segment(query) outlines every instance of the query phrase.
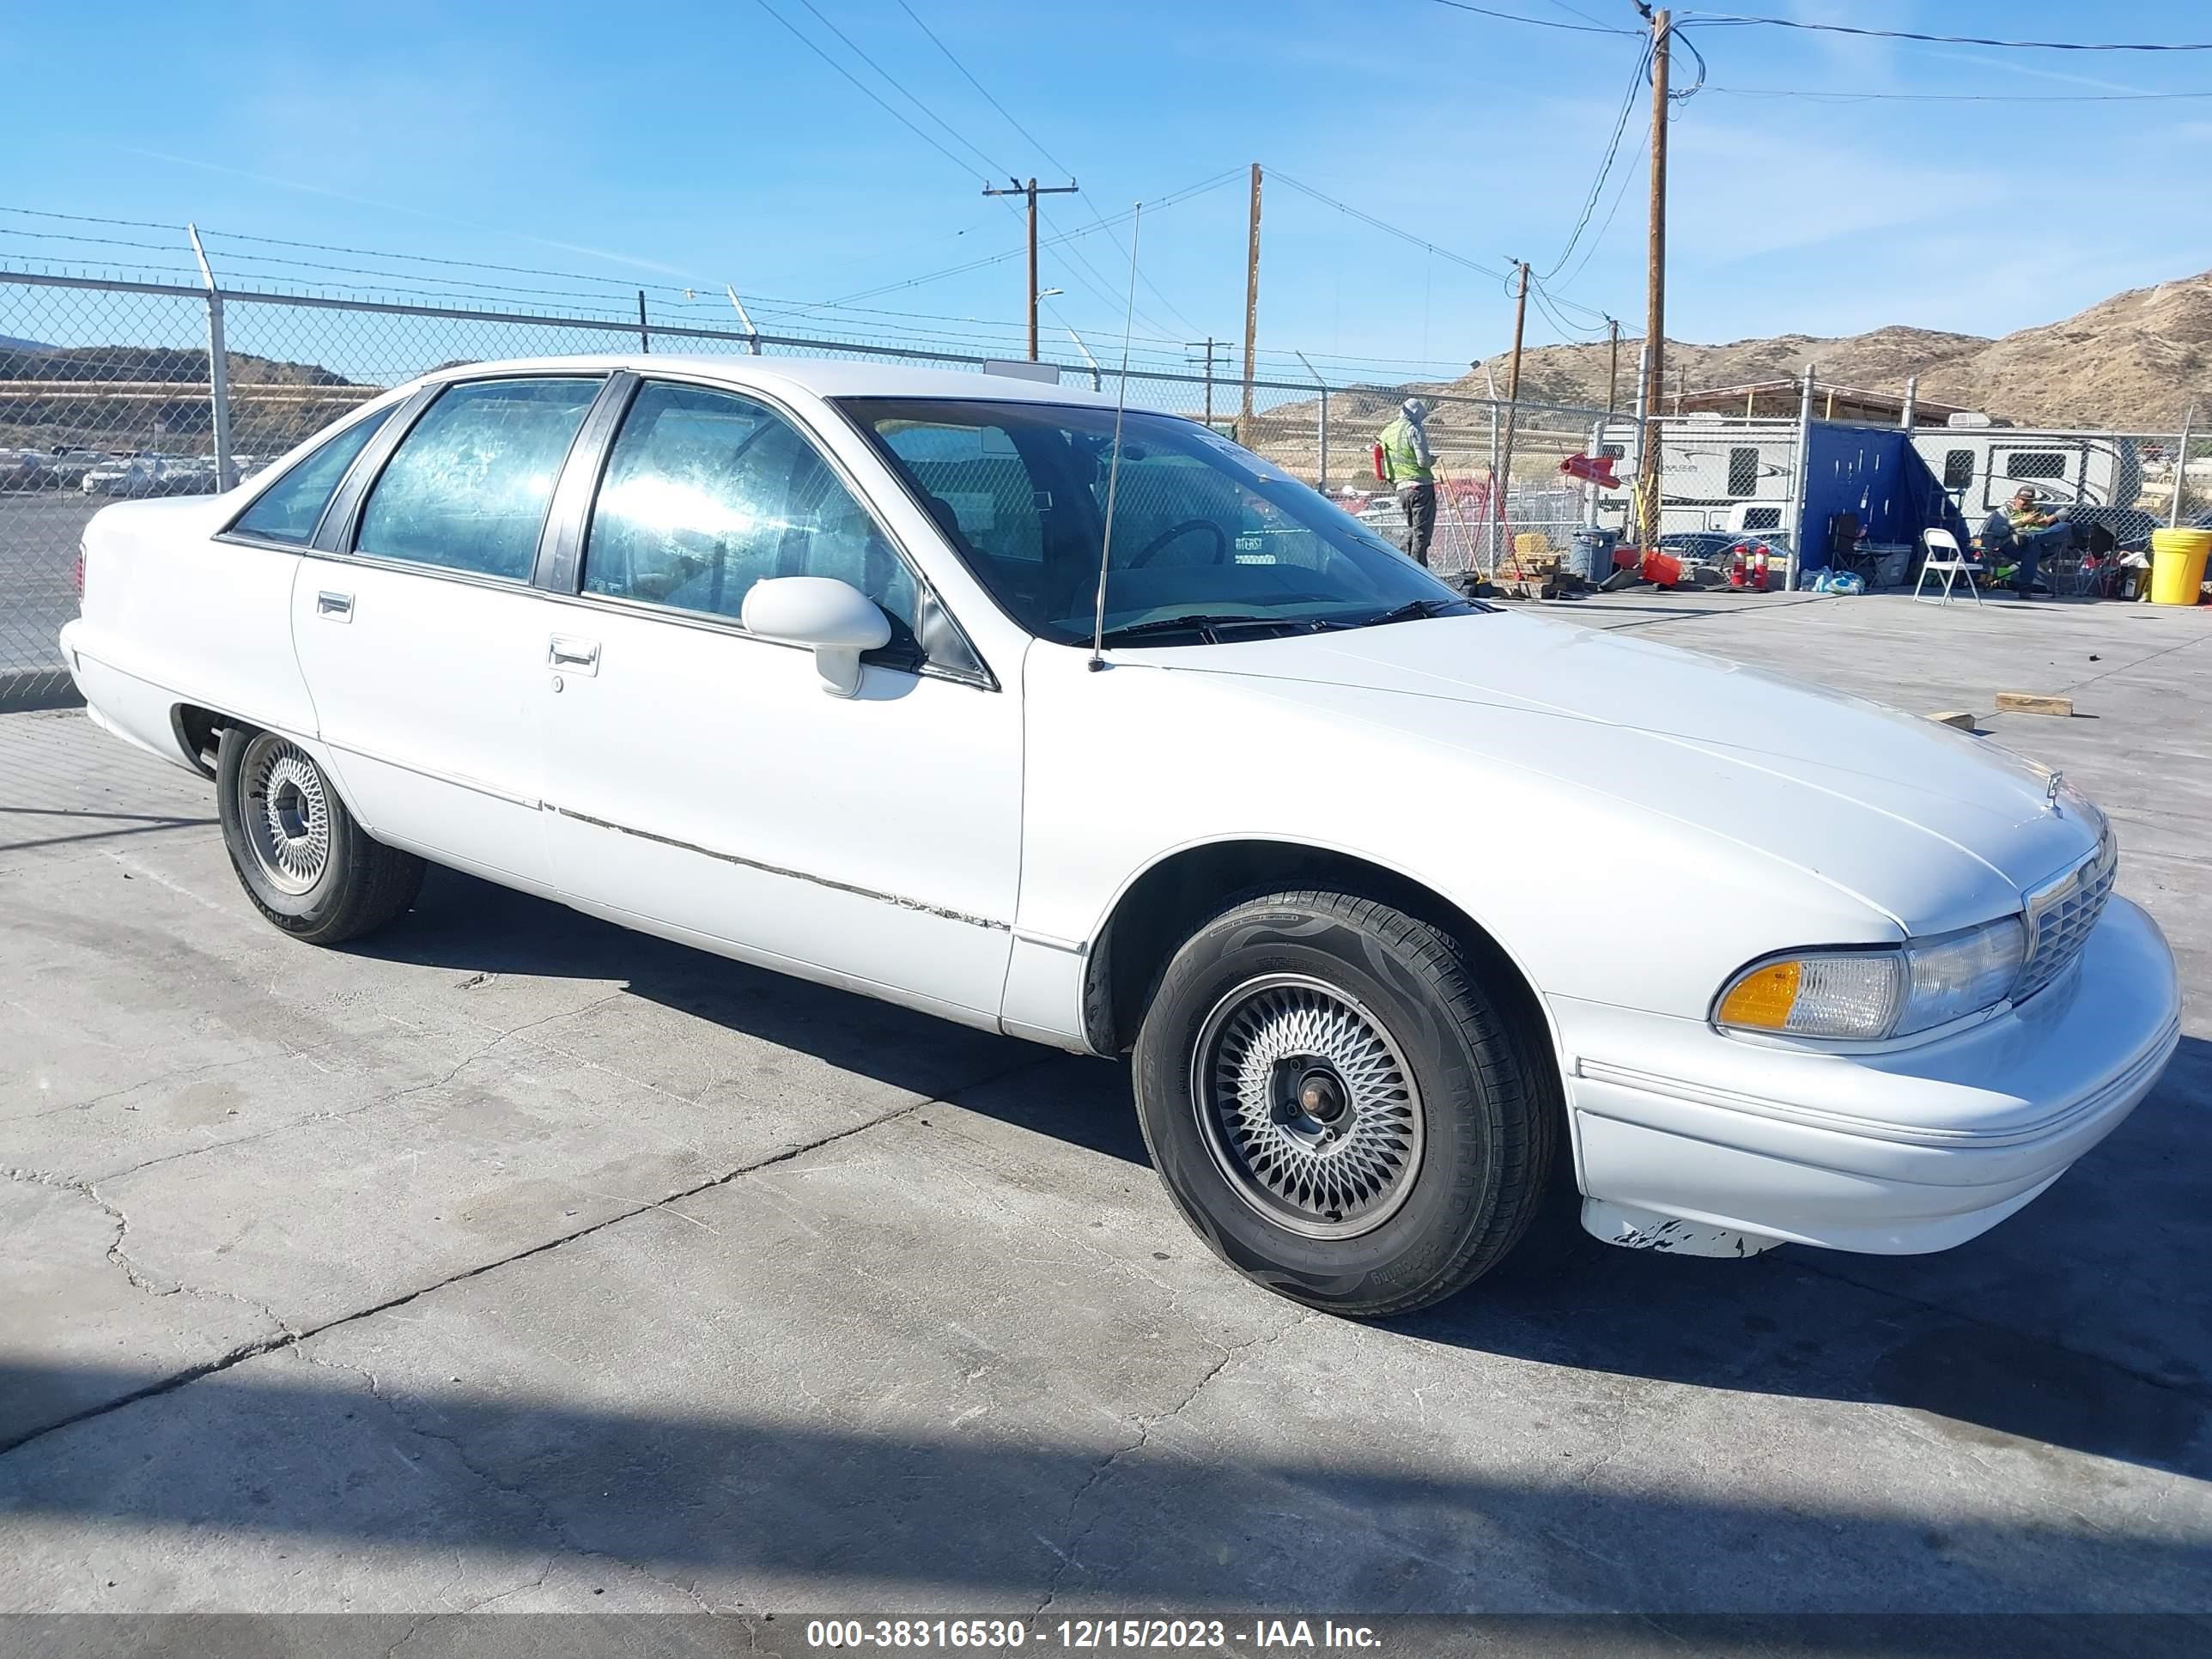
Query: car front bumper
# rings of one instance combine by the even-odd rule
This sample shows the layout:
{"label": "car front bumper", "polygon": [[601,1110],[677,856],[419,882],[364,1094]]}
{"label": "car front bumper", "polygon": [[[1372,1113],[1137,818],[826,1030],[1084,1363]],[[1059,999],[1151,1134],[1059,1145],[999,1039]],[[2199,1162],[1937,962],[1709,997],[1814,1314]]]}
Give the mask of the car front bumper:
{"label": "car front bumper", "polygon": [[2180,994],[2173,957],[2156,924],[2136,904],[2115,897],[2071,969],[2030,1001],[1982,1024],[1915,1046],[1844,1054],[1723,1036],[1703,1024],[1555,997],[1587,1225],[1610,1242],[1711,1254],[1746,1254],[1781,1241],[1877,1254],[1920,1254],[1963,1243],[2022,1207],[2116,1127],[2153,1087],[2179,1042]]}

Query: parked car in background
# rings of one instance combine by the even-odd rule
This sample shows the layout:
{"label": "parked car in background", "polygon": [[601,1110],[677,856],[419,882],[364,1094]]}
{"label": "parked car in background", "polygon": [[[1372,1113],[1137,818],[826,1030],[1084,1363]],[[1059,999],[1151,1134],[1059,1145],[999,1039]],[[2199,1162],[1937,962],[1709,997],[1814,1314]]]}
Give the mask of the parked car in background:
{"label": "parked car in background", "polygon": [[79,486],[84,494],[122,497],[141,497],[214,493],[217,484],[213,460],[203,458],[143,455],[88,468],[82,475]]}
{"label": "parked car in background", "polygon": [[65,490],[81,489],[84,477],[94,468],[109,465],[112,458],[100,452],[78,448],[62,448],[54,452],[46,464],[52,487]]}
{"label": "parked car in background", "polygon": [[[2112,890],[2118,851],[2105,815],[2067,781],[1942,726],[1708,658],[1465,600],[1277,467],[1194,422],[1034,382],[860,363],[643,356],[472,365],[401,386],[221,497],[112,505],[85,532],[83,609],[61,644],[95,722],[213,782],[226,844],[247,899],[287,934],[331,945],[396,922],[434,860],[702,949],[1083,1054],[1129,1055],[1139,1124],[1168,1193],[1222,1259],[1279,1294],[1346,1316],[1394,1314],[1452,1295],[1509,1256],[1558,1184],[1578,1187],[1583,1226],[1629,1247],[1741,1256],[1785,1242],[1881,1254],[1938,1250],[1978,1235],[2027,1204],[2124,1119],[2180,1040],[2174,958],[2149,915]],[[1486,823],[1542,851],[1545,880],[1477,845]]]}

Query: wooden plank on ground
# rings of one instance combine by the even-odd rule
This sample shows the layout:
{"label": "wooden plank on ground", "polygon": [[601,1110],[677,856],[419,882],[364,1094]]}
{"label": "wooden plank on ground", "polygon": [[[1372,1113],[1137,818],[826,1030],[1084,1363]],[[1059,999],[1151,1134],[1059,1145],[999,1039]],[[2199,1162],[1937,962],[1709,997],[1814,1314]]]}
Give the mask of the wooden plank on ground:
{"label": "wooden plank on ground", "polygon": [[2021,692],[1999,692],[1996,698],[1996,708],[2000,712],[2032,714],[2070,719],[2074,711],[2072,702],[2068,698]]}

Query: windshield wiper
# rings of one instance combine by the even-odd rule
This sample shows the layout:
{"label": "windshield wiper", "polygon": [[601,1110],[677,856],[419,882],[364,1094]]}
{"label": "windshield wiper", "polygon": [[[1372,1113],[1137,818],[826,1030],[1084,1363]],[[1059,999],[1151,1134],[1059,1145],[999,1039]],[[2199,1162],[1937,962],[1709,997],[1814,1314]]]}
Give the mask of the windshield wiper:
{"label": "windshield wiper", "polygon": [[1195,613],[1172,617],[1155,619],[1106,630],[1102,640],[1109,644],[1133,638],[1175,633],[1194,633],[1208,642],[1216,642],[1219,629],[1240,627],[1273,627],[1294,628],[1305,625],[1302,619],[1206,613]]}
{"label": "windshield wiper", "polygon": [[1393,609],[1347,625],[1358,627],[1381,625],[1433,617],[1472,608],[1470,602],[1462,599],[1416,599]]}

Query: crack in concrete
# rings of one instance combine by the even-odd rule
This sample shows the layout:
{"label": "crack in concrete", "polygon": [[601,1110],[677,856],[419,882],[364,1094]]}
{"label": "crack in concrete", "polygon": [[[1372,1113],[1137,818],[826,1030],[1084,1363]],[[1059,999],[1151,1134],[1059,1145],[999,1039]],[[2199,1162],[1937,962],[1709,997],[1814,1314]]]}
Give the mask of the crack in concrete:
{"label": "crack in concrete", "polygon": [[[311,1327],[295,1329],[270,1310],[228,1291],[191,1291],[196,1295],[227,1297],[261,1311],[279,1328],[279,1334],[236,1346],[218,1356],[0,1443],[0,1456],[58,1431],[176,1389],[265,1353],[294,1346],[325,1332],[386,1312],[451,1286],[555,1250],[635,1218],[693,1197],[927,1109],[951,1103],[951,1095],[988,1086],[1026,1071],[1057,1063],[1060,1055],[1040,1050],[1037,1056],[962,1082],[939,1097],[915,1101],[813,1139],[794,1144],[713,1177],[497,1259],[465,1268],[433,1282]],[[122,1221],[122,1212],[92,1190],[90,1184],[33,1171],[9,1169],[0,1172],[11,1178],[80,1191]],[[152,1290],[134,1276],[131,1282]]]}
{"label": "crack in concrete", "polygon": [[[510,1038],[553,1021],[582,1012],[628,994],[619,989],[573,1010],[544,1017],[498,1032],[440,1076],[426,1082],[390,1091],[346,1109],[310,1113],[252,1133],[211,1141],[151,1158],[97,1178],[112,1182],[161,1165],[246,1146],[314,1124],[325,1124],[353,1118],[392,1103],[446,1086],[470,1066],[485,1058]],[[84,1109],[163,1081],[228,1066],[252,1064],[272,1056],[251,1056],[245,1060],[186,1068],[91,1099],[32,1115],[34,1119]],[[291,1057],[304,1057],[349,1040],[342,1036],[321,1043],[285,1051]]]}
{"label": "crack in concrete", "polygon": [[[462,1468],[489,1490],[513,1498],[527,1510],[538,1527],[563,1553],[582,1559],[604,1561],[636,1572],[651,1582],[685,1597],[701,1611],[714,1616],[718,1610],[697,1593],[696,1583],[687,1585],[660,1577],[607,1552],[582,1547],[570,1534],[544,1500],[526,1488],[502,1480],[473,1458],[460,1437],[426,1425],[400,1403],[400,1400],[386,1393],[373,1370],[317,1353],[302,1346],[295,1350],[310,1365],[350,1373],[365,1380],[370,1398],[384,1407],[404,1432],[447,1448]],[[423,1626],[443,1615],[430,1614],[419,1618],[390,1652],[404,1644]],[[536,1582],[541,1585],[551,1569],[550,1559]],[[519,1586],[501,1594],[508,1595],[527,1586]]]}
{"label": "crack in concrete", "polygon": [[299,1055],[309,1054],[344,1039],[341,1037],[288,1051],[272,1049],[269,1052],[178,1067],[87,1098],[47,1107],[0,1121],[30,1122],[71,1112],[82,1111],[133,1092],[210,1072],[246,1066],[276,1058],[280,1051]]}
{"label": "crack in concrete", "polygon": [[[1167,1411],[1137,1419],[1137,1437],[1100,1460],[1071,1498],[1062,1525],[1064,1530],[1073,1523],[1085,1498],[1118,1463],[1146,1448],[1155,1430],[1182,1415],[1237,1358],[1258,1348],[1272,1347],[1291,1332],[1327,1316],[1310,1309],[1271,1332],[1222,1348],[1221,1355],[1197,1380],[1179,1402]],[[1037,1538],[1055,1555],[1059,1563],[1047,1583],[1045,1597],[1031,1616],[1042,1618],[1052,1607],[1071,1569],[1080,1566],[1079,1550],[1100,1522],[1096,1515],[1060,1547],[1041,1535]]]}
{"label": "crack in concrete", "polygon": [[274,1326],[282,1335],[280,1340],[298,1340],[300,1333],[270,1308],[232,1291],[195,1287],[178,1279],[163,1285],[129,1256],[124,1247],[131,1224],[126,1211],[99,1191],[94,1182],[44,1171],[11,1166],[0,1169],[0,1176],[16,1182],[76,1193],[98,1206],[114,1224],[117,1231],[106,1253],[106,1259],[120,1271],[132,1286],[156,1298],[181,1295],[232,1301],[251,1310]]}
{"label": "crack in concrete", "polygon": [[2061,690],[2069,691],[2078,690],[2117,674],[2124,674],[2151,662],[2181,651],[2191,649],[2203,643],[2203,636],[2197,635],[2148,653],[2128,662],[2101,670],[2098,672],[2066,684]]}

